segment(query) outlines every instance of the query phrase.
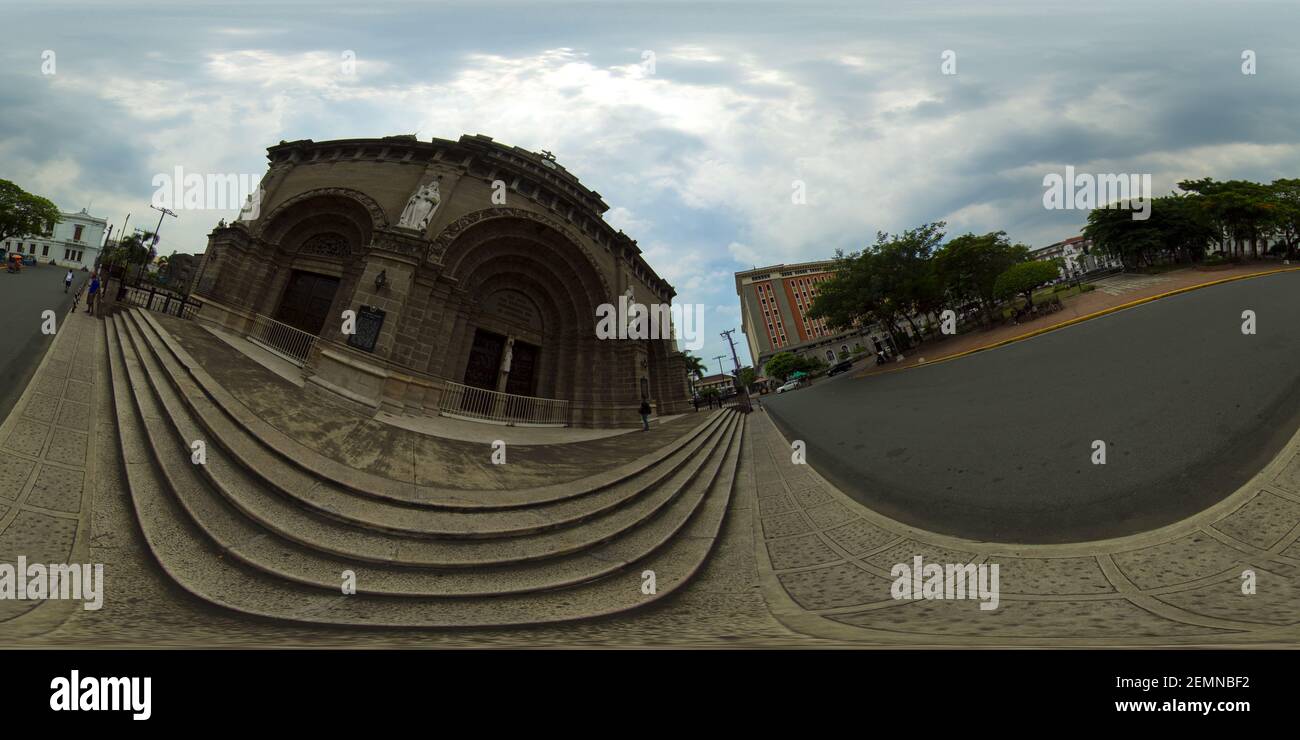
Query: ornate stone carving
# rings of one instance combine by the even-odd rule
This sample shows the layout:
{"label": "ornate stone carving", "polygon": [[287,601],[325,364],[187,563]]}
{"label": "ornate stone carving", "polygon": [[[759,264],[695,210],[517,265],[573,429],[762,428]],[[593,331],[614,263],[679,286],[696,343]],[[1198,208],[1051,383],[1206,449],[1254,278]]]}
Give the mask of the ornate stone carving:
{"label": "ornate stone carving", "polygon": [[398,226],[423,233],[428,226],[441,201],[438,179],[420,186],[416,190],[410,197],[399,219]]}
{"label": "ornate stone carving", "polygon": [[429,243],[424,238],[405,233],[401,233],[390,230],[383,230],[375,233],[372,239],[371,249],[391,252],[417,261],[422,260]]}
{"label": "ornate stone carving", "polygon": [[299,254],[320,256],[334,258],[347,258],[351,256],[352,251],[348,240],[340,234],[329,232],[313,235],[304,241],[297,250]]}
{"label": "ornate stone carving", "polygon": [[324,196],[336,196],[352,199],[365,208],[370,213],[373,229],[387,228],[389,222],[386,214],[376,201],[360,191],[349,188],[335,187],[327,187],[306,191],[288,199],[276,207],[257,223],[257,230],[259,234],[275,223],[277,217],[288,209],[304,201]]}

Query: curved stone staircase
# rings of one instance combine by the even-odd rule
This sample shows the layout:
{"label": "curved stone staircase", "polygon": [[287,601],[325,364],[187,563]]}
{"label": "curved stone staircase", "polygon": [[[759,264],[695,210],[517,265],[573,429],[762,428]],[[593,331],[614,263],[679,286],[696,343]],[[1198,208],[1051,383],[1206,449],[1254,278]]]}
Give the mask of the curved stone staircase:
{"label": "curved stone staircase", "polygon": [[[307,448],[253,414],[201,368],[151,314],[133,308],[105,320],[117,423],[128,482],[140,527],[158,563],[180,587],[209,602],[247,614],[305,622],[404,627],[476,627],[521,625],[592,618],[643,607],[667,597],[688,581],[708,558],[726,515],[735,476],[745,418],[723,410],[667,446],[619,466],[567,484],[504,491],[441,488],[404,483],[346,466]],[[205,442],[206,464],[191,463],[192,441]],[[655,593],[643,593],[643,572],[654,571]],[[347,571],[355,576],[355,594],[342,593]]]}

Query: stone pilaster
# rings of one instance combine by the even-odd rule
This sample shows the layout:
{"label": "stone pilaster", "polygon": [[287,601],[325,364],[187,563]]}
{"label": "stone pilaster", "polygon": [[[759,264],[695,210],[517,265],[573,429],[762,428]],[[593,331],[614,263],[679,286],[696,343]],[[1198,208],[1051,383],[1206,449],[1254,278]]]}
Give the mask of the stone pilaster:
{"label": "stone pilaster", "polygon": [[[372,354],[392,360],[399,330],[402,325],[409,298],[413,292],[415,272],[423,256],[426,242],[412,233],[399,233],[395,231],[384,231],[376,233],[365,259],[365,266],[356,284],[349,308],[359,312],[363,305],[385,311],[385,318]],[[382,274],[383,286],[377,284]]]}

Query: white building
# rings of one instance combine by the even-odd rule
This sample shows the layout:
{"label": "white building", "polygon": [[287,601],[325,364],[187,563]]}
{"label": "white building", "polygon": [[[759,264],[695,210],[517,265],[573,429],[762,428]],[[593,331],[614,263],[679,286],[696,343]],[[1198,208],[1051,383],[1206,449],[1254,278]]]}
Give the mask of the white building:
{"label": "white building", "polygon": [[1104,269],[1122,267],[1122,262],[1093,247],[1091,240],[1082,236],[1075,236],[1048,246],[1030,250],[1030,258],[1036,260],[1062,259],[1060,272],[1061,278],[1068,278]]}
{"label": "white building", "polygon": [[62,213],[62,220],[43,234],[6,239],[3,246],[7,252],[34,255],[38,261],[78,269],[84,267],[88,269],[93,268],[100,252],[108,220],[91,216],[83,209],[76,213]]}

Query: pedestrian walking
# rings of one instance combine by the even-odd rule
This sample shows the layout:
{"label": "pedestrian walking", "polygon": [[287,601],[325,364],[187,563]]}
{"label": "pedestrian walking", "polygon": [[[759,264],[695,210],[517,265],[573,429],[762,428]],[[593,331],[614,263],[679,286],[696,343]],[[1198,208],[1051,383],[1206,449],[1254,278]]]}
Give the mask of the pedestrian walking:
{"label": "pedestrian walking", "polygon": [[643,398],[639,408],[639,413],[643,422],[643,431],[649,431],[649,417],[651,412],[651,408],[647,400]]}
{"label": "pedestrian walking", "polygon": [[65,285],[65,294],[67,293],[74,279],[74,275],[72,269],[69,269],[64,279]]}
{"label": "pedestrian walking", "polygon": [[90,284],[88,289],[87,304],[87,313],[92,313],[95,302],[98,296],[98,292],[100,288],[100,281],[97,272],[92,274]]}

